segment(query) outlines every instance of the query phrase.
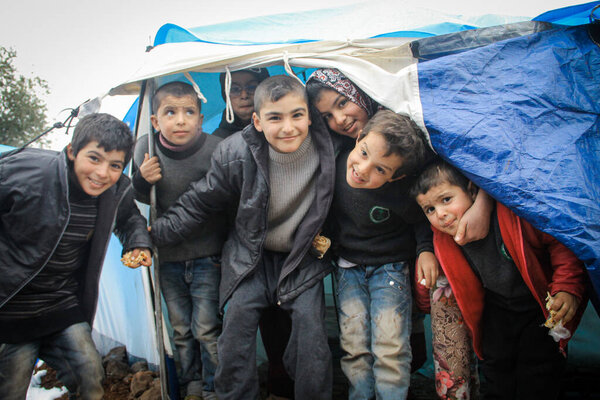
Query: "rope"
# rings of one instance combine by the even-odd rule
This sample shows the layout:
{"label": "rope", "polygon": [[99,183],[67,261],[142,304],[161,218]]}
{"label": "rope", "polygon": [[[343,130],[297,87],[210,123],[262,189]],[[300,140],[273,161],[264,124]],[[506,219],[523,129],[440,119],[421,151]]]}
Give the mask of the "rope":
{"label": "rope", "polygon": [[303,86],[305,86],[304,82],[294,73],[289,63],[289,56],[288,51],[284,51],[283,55],[284,67],[285,71],[289,74],[288,75],[294,78],[300,82]]}
{"label": "rope", "polygon": [[191,77],[190,73],[186,71],[186,72],[183,73],[184,75],[188,80],[191,84],[195,91],[198,97],[203,103],[207,103],[207,100],[201,91],[199,87],[192,77]]}
{"label": "rope", "polygon": [[226,69],[225,84],[226,109],[226,121],[230,124],[234,122],[234,114],[230,96],[231,82],[231,72],[228,66],[225,66]]}

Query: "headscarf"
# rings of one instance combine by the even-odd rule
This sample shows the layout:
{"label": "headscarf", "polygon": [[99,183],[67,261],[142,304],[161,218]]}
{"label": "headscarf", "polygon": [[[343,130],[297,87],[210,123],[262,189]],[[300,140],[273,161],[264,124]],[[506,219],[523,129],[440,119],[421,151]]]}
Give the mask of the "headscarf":
{"label": "headscarf", "polygon": [[312,80],[319,82],[345,96],[360,107],[365,110],[369,118],[370,118],[382,107],[359,88],[349,79],[337,69],[327,68],[321,68],[313,72],[309,77],[308,82]]}

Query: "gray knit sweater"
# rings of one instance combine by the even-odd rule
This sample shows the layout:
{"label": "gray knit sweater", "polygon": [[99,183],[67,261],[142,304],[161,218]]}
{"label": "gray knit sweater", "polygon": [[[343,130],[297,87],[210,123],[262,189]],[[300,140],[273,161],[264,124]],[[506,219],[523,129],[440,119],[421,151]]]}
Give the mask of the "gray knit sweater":
{"label": "gray knit sweater", "polygon": [[268,227],[265,242],[265,248],[272,251],[289,252],[292,248],[295,233],[296,229],[306,214],[314,199],[315,193],[314,181],[319,165],[319,159],[317,151],[309,134],[297,151],[290,153],[279,153],[269,146],[269,173],[270,195],[268,214]]}
{"label": "gray knit sweater", "polygon": [[[211,156],[213,151],[222,139],[218,137],[202,133],[197,142],[187,150],[180,152],[170,150],[161,145],[157,135],[155,135],[155,148],[161,167],[162,179],[156,183],[157,197],[157,213],[160,217],[186,190],[191,183],[204,177],[209,169]],[[219,214],[212,217],[183,242],[176,245],[159,248],[159,257],[161,262],[185,261],[208,256],[219,255],[226,236],[226,217]],[[134,155],[134,163],[136,167],[132,180],[133,185],[136,190],[136,199],[148,204],[149,200],[150,185],[143,178],[139,172],[139,167],[143,161],[144,154],[148,152],[148,138],[146,134],[137,140]]]}

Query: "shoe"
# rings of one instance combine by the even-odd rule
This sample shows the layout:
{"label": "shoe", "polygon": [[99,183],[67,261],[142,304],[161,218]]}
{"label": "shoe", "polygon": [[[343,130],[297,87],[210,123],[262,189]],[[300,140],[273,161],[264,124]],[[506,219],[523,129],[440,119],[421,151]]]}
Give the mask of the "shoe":
{"label": "shoe", "polygon": [[217,397],[215,392],[213,392],[203,391],[203,395],[202,395],[204,400],[218,400],[218,397]]}
{"label": "shoe", "polygon": [[196,395],[186,395],[184,399],[185,400],[202,400],[204,399],[200,396]]}

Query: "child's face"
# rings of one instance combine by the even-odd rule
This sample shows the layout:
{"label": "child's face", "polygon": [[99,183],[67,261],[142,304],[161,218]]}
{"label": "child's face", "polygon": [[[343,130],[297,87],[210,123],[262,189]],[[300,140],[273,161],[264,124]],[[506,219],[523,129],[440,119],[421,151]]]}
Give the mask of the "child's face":
{"label": "child's face", "polygon": [[201,132],[203,117],[198,108],[197,100],[194,96],[188,95],[180,97],[176,97],[172,95],[167,95],[162,100],[156,114],[151,116],[151,121],[155,130],[160,131],[165,138],[171,143],[175,145],[185,145],[195,138],[197,133]]}
{"label": "child's face", "polygon": [[254,111],[254,93],[259,83],[254,74],[247,72],[236,72],[231,75],[232,82],[231,83],[230,97],[233,110],[236,115],[243,121],[249,121],[251,118]]}
{"label": "child's face", "polygon": [[331,89],[323,89],[320,93],[320,99],[314,104],[328,125],[330,129],[339,134],[348,136],[355,139],[357,138],[369,119],[367,112],[355,103],[350,100],[345,96]]}
{"label": "child's face", "polygon": [[291,92],[275,102],[266,101],[260,110],[259,115],[255,112],[253,115],[253,122],[255,127],[258,131],[263,132],[268,143],[277,151],[283,153],[288,153],[296,151],[307,137],[311,121],[309,116],[308,107],[304,97],[294,92]]}
{"label": "child's face", "polygon": [[67,156],[73,163],[74,172],[77,179],[84,192],[91,196],[98,196],[115,184],[119,179],[125,166],[125,152],[120,150],[115,150],[108,152],[98,145],[98,141],[91,141],[75,155],[70,143],[67,148]]}
{"label": "child's face", "polygon": [[459,222],[466,210],[470,208],[474,201],[475,194],[472,195],[466,192],[459,186],[453,185],[446,181],[429,189],[427,193],[418,195],[416,199],[419,205],[422,209],[430,222],[432,226],[443,232],[447,233],[453,236],[456,234]]}
{"label": "child's face", "polygon": [[349,185],[354,188],[369,189],[375,189],[381,187],[386,183],[403,178],[404,176],[393,178],[395,171],[402,166],[403,161],[401,157],[395,154],[384,155],[389,150],[384,136],[374,131],[371,131],[359,141],[357,140],[355,148],[348,154],[346,180]]}

